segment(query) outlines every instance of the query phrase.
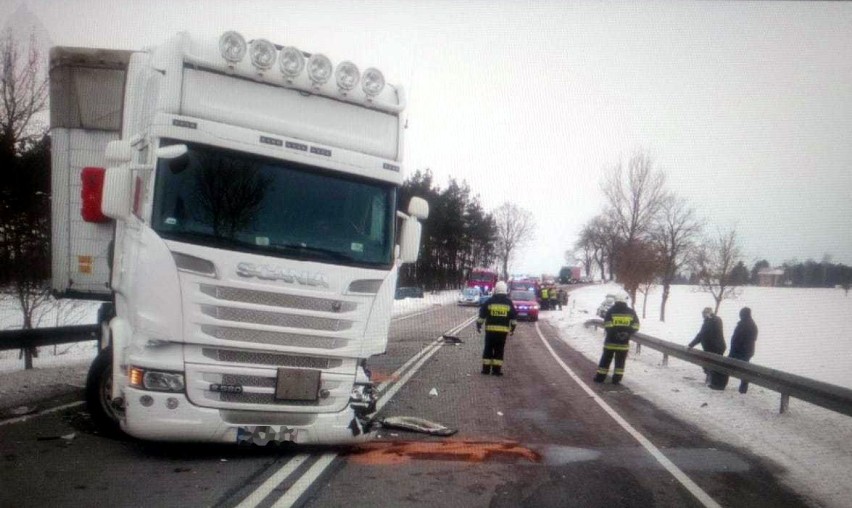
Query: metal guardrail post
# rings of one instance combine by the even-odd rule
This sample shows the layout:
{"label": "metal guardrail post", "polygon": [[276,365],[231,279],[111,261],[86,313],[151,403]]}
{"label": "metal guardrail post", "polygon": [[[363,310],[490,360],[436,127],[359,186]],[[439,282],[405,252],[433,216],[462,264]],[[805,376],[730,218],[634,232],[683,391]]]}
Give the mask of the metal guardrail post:
{"label": "metal guardrail post", "polygon": [[783,414],[786,413],[789,408],[789,394],[783,393],[781,393],[780,406],[779,413]]}

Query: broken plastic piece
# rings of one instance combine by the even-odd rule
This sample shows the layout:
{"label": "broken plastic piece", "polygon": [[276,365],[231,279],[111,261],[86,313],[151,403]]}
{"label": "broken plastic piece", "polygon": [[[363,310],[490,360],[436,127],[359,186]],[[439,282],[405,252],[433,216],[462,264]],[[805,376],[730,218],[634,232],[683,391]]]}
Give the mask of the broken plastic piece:
{"label": "broken plastic piece", "polygon": [[464,342],[458,337],[456,336],[444,335],[442,337],[444,343],[459,344]]}
{"label": "broken plastic piece", "polygon": [[442,425],[422,418],[414,417],[401,416],[399,417],[389,417],[380,421],[382,427],[386,428],[413,431],[431,435],[446,436],[451,436],[459,431],[456,429],[452,429]]}
{"label": "broken plastic piece", "polygon": [[438,393],[437,389],[433,387],[430,391],[428,395],[434,397],[438,395]]}

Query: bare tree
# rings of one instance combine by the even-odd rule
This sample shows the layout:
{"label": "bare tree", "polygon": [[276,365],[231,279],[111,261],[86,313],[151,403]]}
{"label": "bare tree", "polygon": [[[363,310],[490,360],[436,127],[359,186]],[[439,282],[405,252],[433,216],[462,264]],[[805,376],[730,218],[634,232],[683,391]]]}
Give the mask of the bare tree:
{"label": "bare tree", "polygon": [[739,287],[732,282],[731,272],[742,257],[741,250],[738,243],[736,229],[732,229],[728,231],[720,231],[713,237],[705,240],[698,248],[694,263],[694,269],[698,277],[700,290],[711,293],[716,304],[713,312],[717,314],[722,301],[726,299],[735,298],[739,293]]}
{"label": "bare tree", "polygon": [[519,249],[532,240],[535,230],[535,224],[532,214],[528,211],[512,203],[506,202],[494,211],[493,215],[497,228],[497,235],[496,246],[497,258],[502,267],[502,278],[507,279],[511,262]]}
{"label": "bare tree", "polygon": [[662,266],[661,275],[662,292],[660,314],[660,321],[665,322],[665,315],[666,305],[669,298],[671,285],[678,273],[688,262],[694,251],[695,243],[702,230],[702,223],[696,218],[694,210],[690,207],[685,199],[673,195],[669,195],[661,201],[660,211],[651,232],[651,237],[661,255]]}
{"label": "bare tree", "polygon": [[607,203],[607,214],[625,244],[629,244],[649,232],[666,193],[664,186],[665,182],[665,173],[654,169],[652,159],[642,151],[638,151],[629,161],[626,172],[621,163],[611,168],[600,185]]}
{"label": "bare tree", "polygon": [[[17,298],[23,314],[23,328],[32,328],[35,311],[47,300],[47,281],[49,266],[49,175],[49,142],[35,120],[36,115],[45,109],[47,98],[47,79],[42,60],[32,35],[27,50],[23,49],[8,31],[0,41],[0,285]],[[35,349],[27,349],[24,353],[26,368],[31,368]]]}

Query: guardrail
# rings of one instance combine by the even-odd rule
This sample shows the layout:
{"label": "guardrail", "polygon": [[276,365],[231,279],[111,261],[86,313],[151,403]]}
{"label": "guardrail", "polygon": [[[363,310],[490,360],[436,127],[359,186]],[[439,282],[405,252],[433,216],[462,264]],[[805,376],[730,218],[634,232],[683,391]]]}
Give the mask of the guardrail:
{"label": "guardrail", "polygon": [[100,325],[96,324],[47,328],[41,328],[25,330],[14,330],[0,331],[0,351],[36,347],[94,340],[98,340],[100,335]]}
{"label": "guardrail", "polygon": [[[793,397],[852,417],[852,390],[754,364],[690,348],[659,339],[642,333],[636,333],[631,338],[637,345],[636,354],[640,354],[643,345],[661,352],[663,356],[663,366],[667,365],[670,356],[764,387],[777,392],[781,395],[779,413],[785,413],[789,406],[789,398]],[[603,320],[593,319],[586,322],[586,326],[603,327]]]}

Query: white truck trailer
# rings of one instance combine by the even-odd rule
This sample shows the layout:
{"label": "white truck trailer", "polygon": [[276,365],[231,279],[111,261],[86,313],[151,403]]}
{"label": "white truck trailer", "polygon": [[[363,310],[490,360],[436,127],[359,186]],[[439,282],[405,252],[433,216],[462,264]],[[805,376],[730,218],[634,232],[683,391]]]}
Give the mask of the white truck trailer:
{"label": "white truck trailer", "polygon": [[266,444],[270,442],[345,443],[367,439],[375,398],[365,359],[385,351],[399,264],[416,260],[428,203],[412,197],[405,214],[396,210],[402,158],[404,94],[373,67],[362,71],[348,60],[334,67],[328,57],[227,31],[218,41],[199,39],[182,32],[161,45],[141,51],[54,47],[50,57],[53,217],[53,289],[59,295],[103,300],[101,351],[91,368],[87,385],[88,408],[98,424],[142,439]]}

